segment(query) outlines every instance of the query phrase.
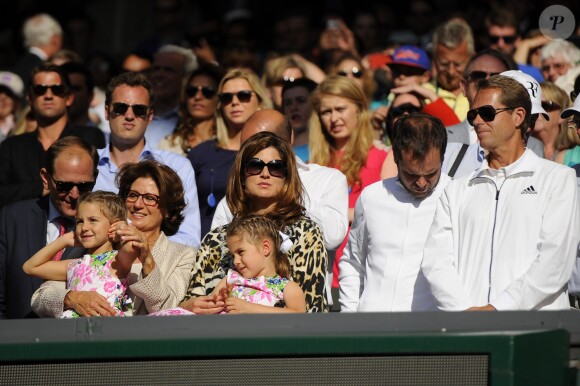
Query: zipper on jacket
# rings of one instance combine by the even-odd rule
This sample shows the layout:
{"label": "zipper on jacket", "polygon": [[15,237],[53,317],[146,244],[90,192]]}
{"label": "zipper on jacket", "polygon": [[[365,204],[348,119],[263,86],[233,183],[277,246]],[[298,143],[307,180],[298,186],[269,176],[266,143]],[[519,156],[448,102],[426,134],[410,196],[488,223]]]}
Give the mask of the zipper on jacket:
{"label": "zipper on jacket", "polygon": [[[492,229],[491,252],[489,268],[488,277],[488,290],[487,303],[490,304],[490,299],[492,283],[492,271],[494,252],[495,231],[497,216],[498,204],[500,191],[497,186],[494,180],[489,180],[493,183],[496,190],[495,201],[495,205],[493,225]],[[504,181],[505,183],[505,178]],[[502,185],[503,187],[503,182]]]}

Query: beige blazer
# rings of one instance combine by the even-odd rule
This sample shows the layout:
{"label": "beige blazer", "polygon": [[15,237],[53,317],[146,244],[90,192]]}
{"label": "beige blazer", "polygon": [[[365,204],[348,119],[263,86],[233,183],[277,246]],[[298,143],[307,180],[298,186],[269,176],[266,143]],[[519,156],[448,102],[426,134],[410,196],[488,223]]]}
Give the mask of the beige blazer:
{"label": "beige blazer", "polygon": [[[129,286],[128,293],[134,303],[134,314],[143,315],[160,310],[178,306],[184,296],[189,284],[190,276],[196,252],[195,248],[171,241],[162,232],[151,252],[155,262],[156,266],[148,276],[143,279],[141,264],[134,264],[130,273],[128,281]],[[63,312],[64,298],[70,290],[65,287],[65,281],[45,281],[32,296],[31,305],[34,312],[41,317],[51,317],[60,318]]]}

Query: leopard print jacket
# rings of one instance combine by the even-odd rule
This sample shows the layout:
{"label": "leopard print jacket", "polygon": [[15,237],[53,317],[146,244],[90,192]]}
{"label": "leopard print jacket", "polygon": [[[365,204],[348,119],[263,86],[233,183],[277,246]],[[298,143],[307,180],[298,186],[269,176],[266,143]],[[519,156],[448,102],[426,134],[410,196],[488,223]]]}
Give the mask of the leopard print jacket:
{"label": "leopard print jacket", "polygon": [[[303,216],[293,224],[285,227],[282,232],[288,235],[294,244],[288,253],[292,271],[291,279],[299,285],[305,293],[307,312],[328,312],[328,306],[325,294],[325,279],[328,261],[328,254],[325,247],[321,231],[317,224],[307,217]],[[234,269],[232,256],[226,245],[226,225],[214,229],[205,236],[197,253],[192,269],[190,283],[184,301],[192,297],[209,295],[225,275],[228,269]]]}

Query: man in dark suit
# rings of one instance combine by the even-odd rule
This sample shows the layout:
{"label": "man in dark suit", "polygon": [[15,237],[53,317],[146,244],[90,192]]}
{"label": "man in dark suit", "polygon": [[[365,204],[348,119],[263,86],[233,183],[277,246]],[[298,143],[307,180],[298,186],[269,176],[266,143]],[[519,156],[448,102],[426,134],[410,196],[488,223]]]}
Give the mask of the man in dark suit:
{"label": "man in dark suit", "polygon": [[43,187],[38,171],[45,166],[46,151],[57,139],[69,136],[78,136],[97,148],[105,147],[105,138],[103,132],[95,127],[74,125],[69,122],[67,111],[73,100],[70,84],[68,77],[61,67],[50,64],[43,64],[34,69],[31,76],[31,83],[28,89],[27,98],[33,111],[38,125],[35,131],[16,136],[9,137],[0,144],[0,207],[12,202],[25,199],[38,198],[48,193]]}
{"label": "man in dark suit", "polygon": [[27,51],[18,61],[12,70],[21,77],[25,83],[26,89],[29,85],[29,79],[31,71],[36,67],[49,59],[62,48],[63,34],[60,24],[51,16],[44,13],[31,16],[24,22],[22,32],[24,39],[24,44]]}
{"label": "man in dark suit", "polygon": [[[59,225],[62,221],[62,217],[69,220],[68,232],[74,227],[74,218],[79,194],[92,190],[97,176],[98,155],[94,147],[78,137],[69,136],[56,141],[48,150],[46,156],[46,166],[39,170],[44,190],[50,192],[41,198],[22,201],[10,204],[0,209],[0,318],[23,318],[32,315],[30,303],[33,292],[41,285],[42,280],[28,276],[22,270],[23,263],[44,246],[59,236]],[[80,248],[67,248],[62,255],[62,259],[80,257],[84,251]]]}

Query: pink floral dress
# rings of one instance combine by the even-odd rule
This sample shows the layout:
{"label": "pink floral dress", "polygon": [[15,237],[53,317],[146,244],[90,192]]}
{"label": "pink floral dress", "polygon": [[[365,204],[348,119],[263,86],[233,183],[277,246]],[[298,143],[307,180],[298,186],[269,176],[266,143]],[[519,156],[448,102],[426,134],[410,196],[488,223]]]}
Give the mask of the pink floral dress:
{"label": "pink floral dress", "polygon": [[[239,298],[255,304],[259,304],[274,307],[278,302],[283,303],[284,297],[284,289],[289,280],[281,277],[277,275],[272,277],[261,276],[254,278],[246,279],[236,271],[230,269],[227,273],[227,277],[226,281],[228,286],[232,287],[230,297]],[[159,311],[149,314],[151,316],[188,315],[195,314],[180,307]]]}
{"label": "pink floral dress", "polygon": [[[118,252],[114,250],[105,252],[97,255],[84,255],[82,258],[70,261],[67,267],[67,289],[79,291],[95,291],[107,298],[112,307],[118,310],[118,316],[130,316],[132,313],[132,306],[131,301],[125,294],[127,287],[127,278],[120,279],[111,273],[111,264]],[[81,316],[74,310],[67,310],[63,312],[62,318],[77,318]]]}

